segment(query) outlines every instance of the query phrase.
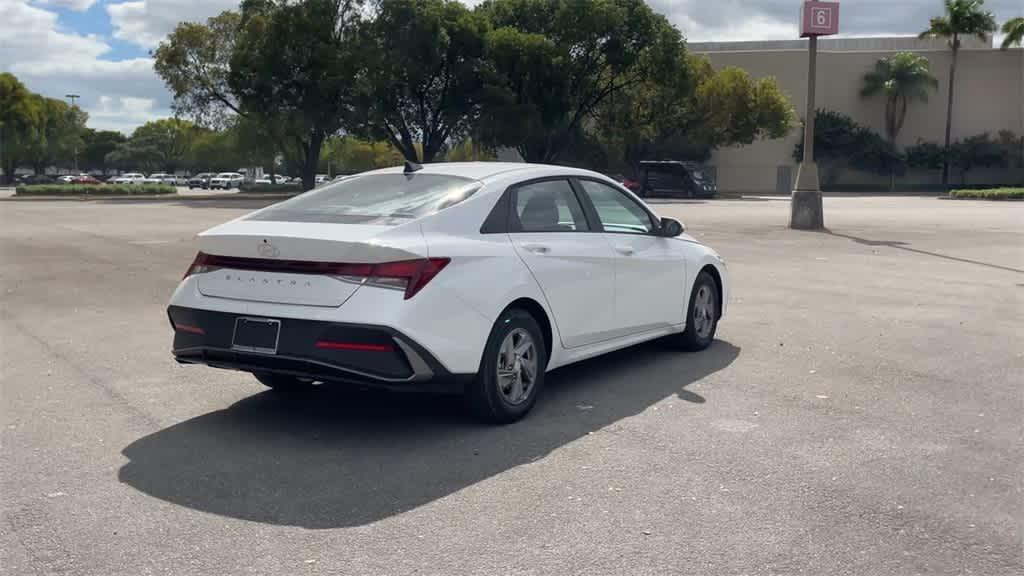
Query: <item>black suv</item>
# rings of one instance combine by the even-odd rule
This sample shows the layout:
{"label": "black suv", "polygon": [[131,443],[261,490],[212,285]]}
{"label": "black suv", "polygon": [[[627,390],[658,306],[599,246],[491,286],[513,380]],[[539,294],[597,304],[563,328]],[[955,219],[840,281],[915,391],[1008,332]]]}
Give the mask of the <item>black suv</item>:
{"label": "black suv", "polygon": [[640,167],[641,171],[638,195],[642,197],[679,197],[690,198],[703,197],[708,198],[717,196],[717,188],[715,183],[709,176],[705,167],[696,162],[682,161],[640,161]]}

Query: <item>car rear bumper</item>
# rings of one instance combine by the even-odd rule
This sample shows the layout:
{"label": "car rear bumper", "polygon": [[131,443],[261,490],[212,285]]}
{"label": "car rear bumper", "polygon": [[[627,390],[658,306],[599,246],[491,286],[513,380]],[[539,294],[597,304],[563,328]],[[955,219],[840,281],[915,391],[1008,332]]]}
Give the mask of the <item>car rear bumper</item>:
{"label": "car rear bumper", "polygon": [[447,393],[461,392],[471,375],[451,374],[423,347],[399,331],[383,326],[285,318],[281,318],[276,354],[237,349],[233,343],[236,320],[240,317],[252,318],[252,315],[198,309],[172,305],[168,309],[168,316],[175,333],[172,353],[178,362],[200,364],[255,373],[272,373],[332,382],[343,382],[378,388],[397,390],[416,390]]}

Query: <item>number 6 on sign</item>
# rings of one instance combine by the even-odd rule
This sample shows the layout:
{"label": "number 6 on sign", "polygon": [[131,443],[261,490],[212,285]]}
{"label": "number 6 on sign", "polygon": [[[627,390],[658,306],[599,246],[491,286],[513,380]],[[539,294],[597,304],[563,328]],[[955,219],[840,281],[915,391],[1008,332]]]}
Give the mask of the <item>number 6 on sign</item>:
{"label": "number 6 on sign", "polygon": [[805,1],[801,11],[801,37],[830,35],[838,33],[839,4],[834,2]]}

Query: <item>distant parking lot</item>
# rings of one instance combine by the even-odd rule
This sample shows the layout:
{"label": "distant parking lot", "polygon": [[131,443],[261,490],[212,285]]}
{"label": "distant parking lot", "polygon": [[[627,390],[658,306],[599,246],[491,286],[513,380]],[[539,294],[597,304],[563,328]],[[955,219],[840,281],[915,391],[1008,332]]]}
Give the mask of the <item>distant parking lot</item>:
{"label": "distant parking lot", "polygon": [[785,200],[700,201],[654,205],[725,255],[733,278],[733,299],[714,346],[703,354],[682,354],[652,343],[555,371],[534,414],[515,426],[485,427],[466,420],[452,400],[320,388],[310,399],[283,403],[247,375],[173,363],[165,304],[196,250],[193,234],[266,203],[231,200],[0,202],[0,483],[0,574],[46,574],[728,574],[1020,574],[1021,566],[1024,335],[1024,204],[912,198],[825,198],[827,233],[790,231]]}

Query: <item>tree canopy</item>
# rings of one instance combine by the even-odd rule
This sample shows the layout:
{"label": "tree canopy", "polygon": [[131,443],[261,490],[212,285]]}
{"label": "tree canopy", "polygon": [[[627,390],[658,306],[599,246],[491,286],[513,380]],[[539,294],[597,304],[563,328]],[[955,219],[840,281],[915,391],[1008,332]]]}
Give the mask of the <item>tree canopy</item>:
{"label": "tree canopy", "polygon": [[1001,49],[1005,50],[1013,46],[1021,46],[1024,41],[1024,17],[1015,17],[1006,21],[1001,28],[1001,32],[1005,35],[1001,44]]}
{"label": "tree canopy", "polygon": [[909,102],[917,100],[924,101],[928,99],[929,89],[936,89],[938,85],[936,78],[930,74],[928,58],[908,52],[900,52],[892,56],[878,60],[873,70],[864,75],[861,95],[866,98],[881,94],[886,98],[885,124],[886,134],[893,142],[903,127]]}
{"label": "tree canopy", "polygon": [[409,160],[430,162],[448,146],[449,141],[465,138],[472,129],[479,113],[481,90],[480,76],[483,66],[487,22],[456,0],[382,0],[376,17],[365,26],[360,49],[367,72],[361,75],[362,83],[357,118],[352,130],[368,136],[387,140]]}

